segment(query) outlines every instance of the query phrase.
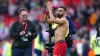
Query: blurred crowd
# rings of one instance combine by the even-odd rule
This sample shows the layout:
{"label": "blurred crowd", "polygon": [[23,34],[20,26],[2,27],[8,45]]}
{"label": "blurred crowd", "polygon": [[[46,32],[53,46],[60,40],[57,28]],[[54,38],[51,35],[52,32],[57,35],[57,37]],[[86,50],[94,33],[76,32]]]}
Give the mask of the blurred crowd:
{"label": "blurred crowd", "polygon": [[[29,11],[28,19],[36,24],[37,30],[38,28],[38,33],[39,33],[37,37],[33,42],[33,56],[36,56],[38,52],[37,53],[37,49],[38,51],[39,49],[41,54],[38,56],[47,56],[47,52],[44,48],[44,43],[48,41],[49,39],[49,33],[45,31],[48,29],[48,25],[45,23],[43,19],[44,19],[44,15],[46,7],[46,5],[45,5],[48,0],[0,0],[0,56],[5,56],[9,54],[10,56],[12,41],[14,41],[10,38],[9,33],[10,28],[13,22],[14,22],[19,19],[18,15],[18,11],[20,8],[24,8],[24,7],[28,9]],[[53,8],[56,8],[60,6],[65,6],[67,10],[66,13],[69,17],[70,16],[74,23],[76,27],[77,31],[75,35],[73,35],[73,46],[74,44],[73,48],[71,48],[69,55],[70,56],[89,56],[90,50],[89,45],[90,39],[93,35],[97,33],[95,24],[96,24],[97,19],[100,19],[100,0],[51,0],[53,5]]]}

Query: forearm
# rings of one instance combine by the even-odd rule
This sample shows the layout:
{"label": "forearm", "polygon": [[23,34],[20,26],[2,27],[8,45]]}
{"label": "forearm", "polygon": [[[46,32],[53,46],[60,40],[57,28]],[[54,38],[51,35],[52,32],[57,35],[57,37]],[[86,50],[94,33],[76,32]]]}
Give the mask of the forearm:
{"label": "forearm", "polygon": [[33,34],[29,37],[32,39],[35,39],[36,38],[38,34],[36,33],[32,33]]}
{"label": "forearm", "polygon": [[31,39],[35,39],[37,37],[38,33],[35,25],[33,23],[32,28],[33,28],[31,33],[32,33],[30,37]]}
{"label": "forearm", "polygon": [[11,32],[10,34],[11,38],[17,39],[21,39],[19,38],[21,37],[19,33],[17,33]]}
{"label": "forearm", "polygon": [[50,9],[49,7],[49,11],[50,19],[52,22],[55,18],[53,14],[52,8]]}
{"label": "forearm", "polygon": [[11,38],[16,39],[20,39],[21,36],[20,36],[19,32],[16,32],[16,23],[13,23],[10,30],[10,34]]}
{"label": "forearm", "polygon": [[33,39],[35,39],[36,38],[38,34],[37,33],[33,33]]}

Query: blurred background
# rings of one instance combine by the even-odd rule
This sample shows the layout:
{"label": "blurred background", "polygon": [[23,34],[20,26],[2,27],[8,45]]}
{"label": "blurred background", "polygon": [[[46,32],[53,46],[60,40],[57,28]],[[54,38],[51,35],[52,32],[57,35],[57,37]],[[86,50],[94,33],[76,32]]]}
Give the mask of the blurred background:
{"label": "blurred background", "polygon": [[[48,27],[47,24],[43,21],[44,17],[45,10],[46,5],[45,5],[48,0],[0,0],[0,56],[10,56],[6,54],[11,54],[11,47],[13,39],[10,38],[9,33],[10,28],[13,22],[14,22],[19,19],[18,14],[18,10],[21,8],[26,7],[29,11],[28,19],[36,24],[40,37],[39,35],[33,42],[33,56],[37,56],[37,54],[35,54],[39,52],[35,51],[36,50],[40,51],[41,54],[38,56],[49,56],[46,54],[48,54],[47,50],[44,49],[44,44],[47,40],[48,42],[49,33],[45,31],[49,28]],[[93,35],[97,33],[96,29],[95,24],[98,18],[99,20],[100,18],[100,10],[96,7],[100,7],[98,5],[100,4],[100,0],[51,0],[54,8],[56,8],[60,6],[65,6],[67,10],[66,13],[70,16],[74,23],[76,27],[76,29],[77,31],[75,35],[73,35],[74,47],[70,49],[69,56],[89,56],[89,54],[91,51],[89,45],[90,39]]]}

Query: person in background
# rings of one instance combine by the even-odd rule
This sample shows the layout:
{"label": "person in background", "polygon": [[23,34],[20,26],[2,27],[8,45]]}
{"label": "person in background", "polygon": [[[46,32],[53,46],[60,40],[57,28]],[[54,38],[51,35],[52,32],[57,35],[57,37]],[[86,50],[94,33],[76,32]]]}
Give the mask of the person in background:
{"label": "person in background", "polygon": [[99,53],[100,47],[100,5],[99,8],[98,6],[96,10],[98,10],[99,15],[98,13],[99,16],[96,22],[96,24],[95,27],[96,25],[97,34],[93,35],[90,39],[90,49],[94,51],[95,55],[96,56],[100,56],[100,51]]}
{"label": "person in background", "polygon": [[9,29],[4,22],[5,18],[3,14],[1,14],[0,17],[0,39],[2,40],[6,39],[9,34]]}
{"label": "person in background", "polygon": [[12,47],[12,56],[32,56],[32,40],[36,38],[37,34],[37,30],[35,24],[30,21],[27,19],[28,15],[28,10],[25,8],[23,8],[19,10],[19,20],[13,23],[10,30],[10,36],[14,39]]}
{"label": "person in background", "polygon": [[67,21],[68,19],[69,25],[69,32],[67,37],[69,38],[65,38],[67,42],[67,46],[68,48],[67,49],[66,56],[68,56],[69,53],[71,48],[73,47],[73,37],[72,37],[75,33],[76,35],[76,28],[74,23],[69,16],[66,16]]}
{"label": "person in background", "polygon": [[7,39],[3,41],[3,49],[2,56],[12,56],[12,51],[11,53],[12,49],[11,50],[12,43],[12,39],[11,38],[7,38]]}
{"label": "person in background", "polygon": [[42,26],[40,25],[38,25],[38,36],[35,38],[34,43],[34,52],[36,55],[37,56],[42,56],[42,52],[44,48],[44,41],[42,31]]}

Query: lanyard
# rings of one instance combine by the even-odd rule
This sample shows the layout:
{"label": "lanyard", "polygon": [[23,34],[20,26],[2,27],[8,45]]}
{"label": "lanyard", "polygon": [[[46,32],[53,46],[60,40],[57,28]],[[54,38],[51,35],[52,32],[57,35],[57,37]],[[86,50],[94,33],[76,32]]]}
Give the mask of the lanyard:
{"label": "lanyard", "polygon": [[27,20],[23,29],[22,26],[22,21],[20,21],[20,26],[23,30],[24,31],[25,31],[28,25],[28,21]]}

